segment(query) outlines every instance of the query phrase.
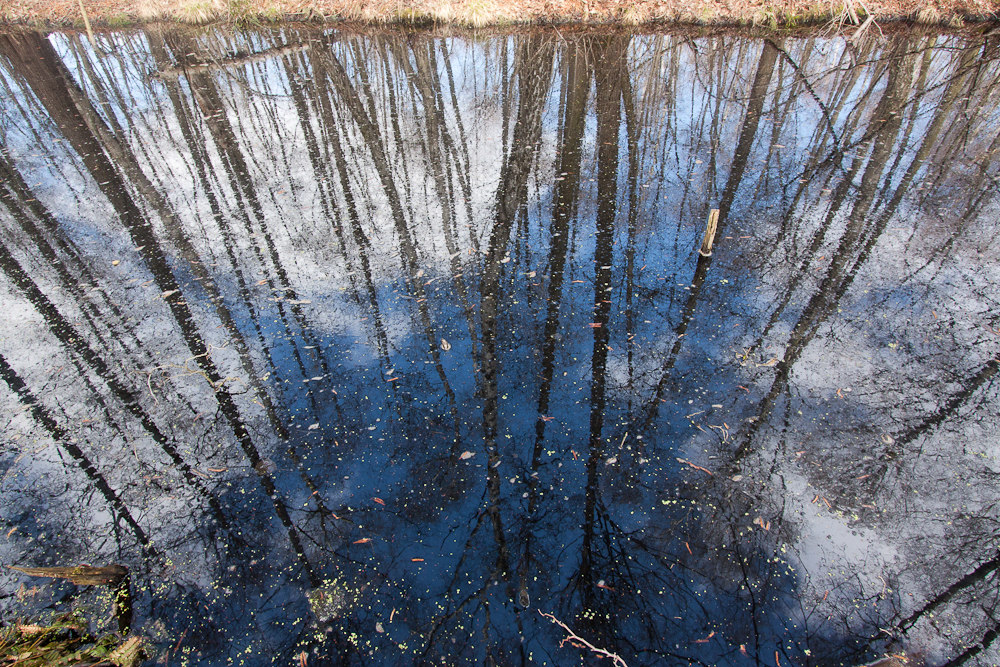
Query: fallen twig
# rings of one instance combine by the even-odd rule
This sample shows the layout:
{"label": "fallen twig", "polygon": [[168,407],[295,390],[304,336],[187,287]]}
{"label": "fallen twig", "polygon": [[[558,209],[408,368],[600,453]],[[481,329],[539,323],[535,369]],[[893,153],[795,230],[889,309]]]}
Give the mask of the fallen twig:
{"label": "fallen twig", "polygon": [[688,460],[680,458],[677,458],[677,461],[683,464],[686,464],[695,469],[706,473],[711,476],[715,476],[713,472]]}
{"label": "fallen twig", "polygon": [[598,648],[572,631],[566,624],[557,619],[554,615],[543,612],[539,610],[540,615],[563,628],[567,635],[560,643],[560,647],[568,642],[579,648],[586,648],[600,657],[611,659],[616,667],[628,667],[627,663],[619,656],[604,649]]}

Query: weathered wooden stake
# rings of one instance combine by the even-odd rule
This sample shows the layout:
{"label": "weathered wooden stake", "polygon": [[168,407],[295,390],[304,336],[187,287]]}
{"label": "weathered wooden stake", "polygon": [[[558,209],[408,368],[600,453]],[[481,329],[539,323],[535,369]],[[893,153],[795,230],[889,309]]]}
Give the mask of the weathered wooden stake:
{"label": "weathered wooden stake", "polygon": [[708,219],[704,239],[699,253],[705,257],[711,256],[712,252],[712,247],[717,228],[720,209],[711,209]]}

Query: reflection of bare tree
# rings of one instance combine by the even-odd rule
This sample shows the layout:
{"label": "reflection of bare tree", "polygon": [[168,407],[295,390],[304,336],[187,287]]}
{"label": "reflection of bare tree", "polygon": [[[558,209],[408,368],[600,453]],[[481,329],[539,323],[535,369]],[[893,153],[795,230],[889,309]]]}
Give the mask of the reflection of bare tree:
{"label": "reflection of bare tree", "polygon": [[70,351],[79,356],[89,368],[103,380],[123,407],[138,420],[146,431],[180,469],[185,479],[211,505],[213,518],[222,526],[226,525],[224,514],[215,497],[194,474],[191,467],[180,454],[174,442],[164,433],[145,409],[135,390],[129,387],[119,379],[117,373],[88,344],[85,337],[62,315],[51,301],[46,297],[4,245],[0,242],[0,268],[21,291],[42,317],[53,335]]}
{"label": "reflection of bare tree", "polygon": [[[266,223],[263,204],[235,130],[229,120],[224,102],[209,71],[194,66],[188,74],[195,101],[218,151],[232,194],[236,201],[234,209],[243,224],[247,236],[256,240],[251,247],[260,266],[265,267],[269,262],[274,273],[265,278],[273,293],[280,295],[276,304],[287,338],[293,341],[302,338],[302,346],[317,346],[306,324],[298,296],[294,290],[270,229]],[[239,352],[244,371],[249,378],[256,378],[258,374],[254,370],[247,345],[240,331],[223,305],[223,299],[216,297],[217,311]],[[197,51],[196,44],[176,34],[170,38],[178,43],[170,44],[173,53],[183,66]],[[287,437],[269,395],[257,381],[250,380],[257,389],[270,421],[281,437]],[[302,377],[309,377],[305,355],[297,342],[290,347]],[[319,360],[323,376],[328,376],[329,370],[321,354]],[[320,413],[314,394],[309,394],[315,415]],[[219,218],[220,227],[228,235],[228,221]],[[202,286],[212,290],[212,283],[203,276]],[[183,238],[178,223],[169,226],[178,229],[176,236]],[[184,239],[181,247],[189,247],[189,243]],[[262,249],[256,239],[262,239]],[[255,233],[254,222],[260,231]],[[296,337],[293,332],[302,332]]]}
{"label": "reflection of bare tree", "polygon": [[[323,139],[324,152],[321,156],[319,145],[310,150],[310,161],[316,174],[325,211],[329,208],[332,215],[332,223],[345,251],[345,260],[350,263],[346,250],[347,246],[340,231],[342,213],[335,197],[333,185],[334,178],[328,169],[331,162],[336,166],[336,179],[340,184],[340,194],[343,201],[343,206],[362,272],[376,339],[376,347],[382,360],[383,372],[388,374],[392,367],[388,338],[377,291],[371,258],[371,244],[362,226],[358,203],[348,169],[347,157],[343,145],[326,72],[326,55],[321,46],[313,44],[309,50],[309,63],[317,73],[314,93],[311,98],[317,121],[319,134]],[[302,123],[311,126],[312,120],[306,109],[305,95],[298,83],[299,71],[289,69],[297,109]],[[394,393],[397,385],[387,382]]]}
{"label": "reflection of bare tree", "polygon": [[123,344],[128,340],[130,351],[139,356],[145,352],[136,343],[135,334],[124,327],[114,331],[111,321],[104,323],[105,331],[102,327],[101,308],[113,315],[115,324],[119,324],[125,320],[122,310],[102,291],[96,297],[99,301],[84,292],[82,285],[96,284],[96,276],[59,228],[57,221],[39,200],[17,170],[5,145],[0,148],[0,199],[21,230],[31,241],[32,246],[57,273],[61,289],[73,297],[73,301],[78,305],[90,332],[106,348],[115,337]]}
{"label": "reflection of bare tree", "polygon": [[[821,326],[835,309],[843,293],[844,285],[856,269],[860,260],[859,244],[867,225],[869,211],[878,190],[877,186],[892,155],[892,149],[903,119],[897,110],[909,92],[913,56],[904,56],[891,61],[887,84],[873,115],[872,126],[876,135],[872,138],[870,156],[861,175],[860,194],[852,203],[848,222],[823,279],[805,307],[791,334],[782,360],[778,362],[775,378],[744,438],[734,454],[737,461],[750,451],[754,434],[761,425],[766,423],[780,396],[786,391],[792,369]],[[845,179],[836,196],[841,198],[845,197],[849,180]]]}
{"label": "reflection of bare tree", "polygon": [[66,453],[70,455],[120,519],[129,526],[143,551],[150,556],[157,556],[158,552],[151,542],[145,531],[138,523],[127,506],[116,491],[111,488],[106,479],[66,430],[56,422],[45,406],[40,403],[17,372],[10,366],[5,357],[0,354],[0,375],[10,389],[24,405],[29,408],[33,417]]}
{"label": "reflection of bare tree", "polygon": [[892,434],[884,434],[880,441],[881,451],[874,462],[868,462],[864,469],[864,486],[866,490],[865,496],[873,496],[876,489],[887,484],[889,470],[893,468],[898,476],[901,472],[900,468],[907,457],[919,458],[924,450],[922,444],[915,453],[908,446],[923,436],[932,433],[945,422],[956,417],[960,410],[986,385],[996,376],[1000,361],[994,357],[967,378],[960,379],[961,389],[951,395],[935,410],[923,414],[919,420],[903,429]]}
{"label": "reflection of bare tree", "polygon": [[428,350],[448,401],[451,413],[454,436],[451,455],[456,458],[459,454],[459,418],[456,396],[444,369],[440,355],[439,342],[431,318],[424,285],[419,279],[419,262],[415,245],[405,215],[396,180],[391,169],[388,154],[375,118],[366,108],[340,60],[330,52],[326,63],[328,76],[333,88],[358,128],[387,199],[402,254],[402,265],[408,288],[415,300]]}
{"label": "reflection of bare tree", "polygon": [[977,656],[990,648],[1000,635],[1000,624],[986,630],[980,639],[975,643],[968,647],[958,655],[946,662],[942,667],[956,667],[966,664],[971,660]]}
{"label": "reflection of bare tree", "polygon": [[[274,482],[242,417],[234,398],[211,356],[208,346],[199,331],[190,307],[181,294],[180,285],[169,264],[162,246],[149,221],[129,194],[125,181],[104,149],[120,159],[124,168],[131,164],[120,143],[106,131],[100,132],[103,141],[99,141],[91,128],[100,123],[93,114],[82,112],[78,105],[79,94],[71,93],[72,86],[50,44],[35,33],[0,36],[0,52],[16,67],[82,160],[104,194],[112,204],[157,284],[200,371],[211,386],[220,409],[283,524],[287,529],[290,542],[308,574],[312,572],[286,507],[279,497]],[[138,179],[138,172],[134,169],[131,176]]]}
{"label": "reflection of bare tree", "polygon": [[[627,38],[618,38],[595,44],[593,60],[602,63],[601,71],[595,72],[596,87],[595,100],[597,112],[597,193],[596,246],[594,254],[594,275],[593,320],[590,325],[593,329],[593,344],[591,360],[590,417],[586,492],[583,516],[583,540],[581,548],[580,585],[585,605],[591,605],[596,588],[594,577],[596,514],[598,502],[598,470],[605,459],[603,433],[606,399],[606,381],[611,305],[610,297],[613,257],[613,244],[618,194],[617,190],[619,139],[621,120],[622,81],[625,76],[625,55],[628,45]],[[599,639],[604,643],[606,636]]]}
{"label": "reflection of bare tree", "polygon": [[[542,457],[552,389],[560,312],[570,232],[570,223],[579,193],[585,113],[589,94],[592,67],[585,44],[573,43],[568,45],[563,58],[562,91],[561,144],[555,173],[556,182],[550,232],[550,252],[548,266],[549,283],[546,305],[546,317],[542,338],[541,371],[535,427],[535,437],[528,478],[529,491],[528,522],[534,522],[539,500],[538,475]],[[529,529],[525,542],[523,558],[518,570],[519,588],[522,603],[529,599],[527,591],[527,575],[533,556],[531,548],[534,531]]]}
{"label": "reflection of bare tree", "polygon": [[480,281],[480,307],[481,359],[484,443],[488,461],[487,484],[489,496],[488,512],[493,526],[494,536],[499,549],[497,567],[504,578],[509,576],[509,554],[500,513],[500,480],[498,468],[501,463],[501,455],[498,446],[498,383],[500,367],[497,352],[497,320],[499,309],[501,272],[507,256],[507,245],[516,216],[526,198],[529,171],[533,165],[541,128],[541,117],[551,78],[553,51],[551,41],[541,38],[533,38],[522,43],[515,59],[519,83],[518,106],[512,142],[502,167],[495,200],[493,224]]}
{"label": "reflection of bare tree", "polygon": [[[719,205],[719,216],[716,235],[722,236],[735,197],[744,176],[748,161],[758,128],[767,90],[769,86],[777,56],[777,49],[768,41],[763,47],[750,91],[749,100],[734,154],[732,165]],[[687,330],[695,315],[702,289],[713,257],[699,254],[689,294],[679,323],[675,332],[675,341],[662,366],[655,392],[648,405],[646,424],[651,423],[655,418],[668,387],[674,365],[683,345]]]}
{"label": "reflection of bare tree", "polygon": [[[315,661],[382,660],[516,663],[540,655],[556,663],[573,651],[528,606],[552,612],[589,640],[632,662],[818,664],[881,649],[871,629],[884,626],[905,641],[966,610],[975,615],[941,660],[974,662],[995,645],[990,592],[997,573],[992,461],[960,440],[988,438],[996,372],[990,275],[996,113],[977,116],[996,97],[996,61],[984,44],[962,38],[897,38],[848,51],[815,40],[751,41],[738,36],[511,36],[499,42],[376,35],[369,38],[284,28],[250,33],[196,33],[114,37],[140,64],[102,56],[74,38],[3,37],[0,268],[17,307],[29,314],[8,330],[37,332],[67,363],[73,397],[50,396],[41,366],[16,357],[17,345],[5,340],[10,404],[42,407],[11,422],[77,446],[89,485],[129,531],[121,505],[161,551],[204,552],[213,585],[237,591],[224,601],[199,581],[173,585],[163,608],[182,611],[191,628],[256,617],[308,616],[272,642],[304,646]],[[115,441],[150,438],[203,514],[227,518],[235,548],[202,535],[162,542],[192,521],[158,509],[142,516],[101,472],[113,459],[63,437],[79,411],[100,422]],[[930,525],[919,564],[899,573],[835,559],[829,601],[816,564],[817,530],[893,547],[915,543],[893,525],[915,532]],[[110,272],[81,239],[84,225],[136,248],[151,287],[97,292],[88,287]],[[153,396],[120,368],[154,366],[166,350],[189,359],[191,377],[170,379]],[[716,256],[697,259],[691,250],[708,208],[723,209]],[[754,365],[748,357],[779,337],[785,359]],[[81,207],[98,188],[108,201],[111,224]],[[936,577],[932,562],[947,552],[963,564],[957,576]],[[972,471],[974,491],[944,487],[953,470]],[[879,358],[888,335],[921,352]],[[855,391],[827,401],[833,376],[850,378]],[[325,578],[345,573],[362,582],[349,594]],[[854,356],[865,358],[872,372],[836,371]],[[964,322],[965,306],[946,306],[976,298],[979,321]],[[916,389],[920,398],[897,408],[891,399]],[[933,327],[904,324],[933,309]],[[878,308],[886,321],[862,322],[864,311]],[[878,508],[842,514],[857,499]],[[167,403],[183,411],[173,433]],[[308,310],[291,303],[305,293],[316,301]],[[226,370],[245,375],[243,396]],[[209,651],[227,651],[203,629]],[[75,158],[39,168],[71,149]],[[483,451],[468,442],[481,427]],[[275,559],[272,540],[291,552]]]}
{"label": "reflection of bare tree", "polygon": [[[461,184],[466,184],[468,169],[465,178],[461,177],[462,169],[444,115],[440,81],[437,75],[436,58],[431,44],[417,43],[411,45],[416,68],[401,54],[397,53],[397,58],[413,84],[419,92],[423,111],[422,118],[425,126],[424,143],[435,189],[436,201],[441,209],[441,226],[445,244],[449,254],[453,283],[467,323],[473,357],[477,357],[476,333],[473,313],[469,301],[460,258],[461,254],[458,243],[456,206],[452,203],[459,201],[450,176],[455,172],[459,174],[458,179]],[[471,192],[463,185],[462,197],[468,203],[471,199]],[[470,212],[466,221],[472,221]]]}

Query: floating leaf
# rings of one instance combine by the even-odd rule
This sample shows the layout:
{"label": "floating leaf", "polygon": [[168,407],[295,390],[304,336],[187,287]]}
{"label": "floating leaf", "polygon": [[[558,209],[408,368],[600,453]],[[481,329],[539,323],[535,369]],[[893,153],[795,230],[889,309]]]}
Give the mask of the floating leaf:
{"label": "floating leaf", "polygon": [[475,453],[470,451],[464,451],[459,457],[460,460],[466,460],[470,459],[475,456]]}

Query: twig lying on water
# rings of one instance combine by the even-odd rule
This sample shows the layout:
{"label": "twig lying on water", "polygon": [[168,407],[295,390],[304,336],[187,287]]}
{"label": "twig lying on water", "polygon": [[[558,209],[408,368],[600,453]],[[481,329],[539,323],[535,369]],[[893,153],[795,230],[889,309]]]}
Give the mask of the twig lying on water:
{"label": "twig lying on water", "polygon": [[[706,468],[695,464],[685,459],[681,458],[675,459],[682,464],[686,464],[695,469],[706,473],[711,476],[715,475],[713,472]],[[717,427],[711,427],[714,428],[719,428]]]}
{"label": "twig lying on water", "polygon": [[567,635],[560,643],[561,646],[568,642],[579,648],[587,648],[592,652],[603,658],[610,658],[617,667],[628,667],[627,663],[618,655],[597,647],[592,644],[578,635],[573,631],[564,623],[558,620],[554,615],[543,612],[539,610],[540,615],[563,628]]}
{"label": "twig lying on water", "polygon": [[187,358],[183,366],[176,364],[168,364],[156,366],[149,370],[140,370],[135,372],[146,376],[146,382],[148,390],[155,403],[159,403],[152,385],[152,378],[154,373],[159,373],[168,378],[174,377],[168,373],[168,369],[178,369],[182,371],[175,376],[201,375],[215,391],[227,383],[243,380],[237,376],[228,376],[214,382],[210,379],[207,372],[201,368],[191,368],[190,363],[202,357],[209,357],[214,349],[226,349],[227,345],[217,346],[209,344],[205,353]]}

